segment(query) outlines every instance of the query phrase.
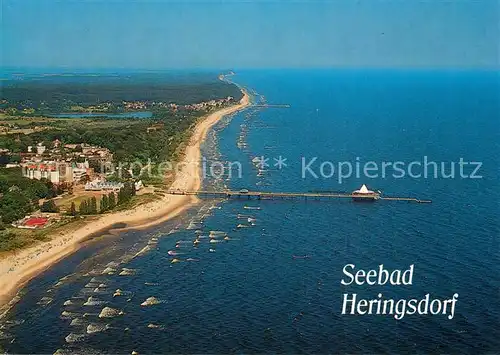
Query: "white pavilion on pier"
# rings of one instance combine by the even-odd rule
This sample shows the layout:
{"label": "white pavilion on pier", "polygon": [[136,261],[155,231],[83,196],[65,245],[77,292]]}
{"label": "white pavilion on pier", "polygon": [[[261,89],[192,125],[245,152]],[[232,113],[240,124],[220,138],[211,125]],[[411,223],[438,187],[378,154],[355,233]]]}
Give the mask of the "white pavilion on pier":
{"label": "white pavilion on pier", "polygon": [[375,192],[368,189],[364,183],[361,188],[358,190],[353,191],[354,194],[374,194]]}

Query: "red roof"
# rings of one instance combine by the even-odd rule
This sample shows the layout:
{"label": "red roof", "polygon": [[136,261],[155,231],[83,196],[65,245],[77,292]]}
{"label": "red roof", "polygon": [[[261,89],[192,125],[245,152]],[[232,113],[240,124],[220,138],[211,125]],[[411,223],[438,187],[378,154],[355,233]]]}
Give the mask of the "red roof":
{"label": "red roof", "polygon": [[47,218],[39,217],[34,217],[25,221],[24,225],[27,226],[42,226],[46,224],[48,220]]}

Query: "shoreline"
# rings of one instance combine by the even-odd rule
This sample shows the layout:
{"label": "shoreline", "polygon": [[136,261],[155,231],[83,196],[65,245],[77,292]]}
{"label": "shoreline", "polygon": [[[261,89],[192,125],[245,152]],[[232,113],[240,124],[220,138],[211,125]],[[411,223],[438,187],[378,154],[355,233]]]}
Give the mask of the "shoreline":
{"label": "shoreline", "polygon": [[[127,227],[114,229],[118,231],[147,228],[161,223],[178,215],[198,202],[198,198],[194,196],[178,195],[167,195],[158,200],[141,205],[128,210],[104,215],[80,228],[53,236],[50,241],[38,243],[31,247],[10,253],[0,259],[0,318],[5,307],[10,308],[12,301],[19,290],[29,281],[67,256],[77,251],[85,240],[90,236],[113,228],[117,223],[125,223]],[[239,103],[219,110],[206,116],[196,124],[185,151],[183,159],[178,163],[183,165],[181,170],[177,172],[175,179],[169,188],[174,189],[199,190],[201,186],[202,180],[200,165],[201,157],[201,145],[205,139],[207,132],[223,117],[234,113],[246,108],[250,103],[249,94],[242,88],[243,96]]]}

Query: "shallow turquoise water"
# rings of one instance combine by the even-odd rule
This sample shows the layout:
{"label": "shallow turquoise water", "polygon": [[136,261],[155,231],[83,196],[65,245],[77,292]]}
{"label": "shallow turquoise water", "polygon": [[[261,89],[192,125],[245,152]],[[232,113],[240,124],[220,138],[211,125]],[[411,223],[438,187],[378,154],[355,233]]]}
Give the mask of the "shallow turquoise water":
{"label": "shallow turquoise water", "polygon": [[[433,199],[431,205],[379,201],[370,205],[346,200],[324,201],[207,201],[179,218],[149,230],[96,238],[79,251],[28,284],[23,297],[3,321],[1,345],[13,353],[66,351],[120,353],[181,353],[402,353],[413,352],[476,353],[495,352],[500,346],[496,331],[499,327],[498,272],[499,252],[499,139],[498,118],[500,106],[498,72],[390,71],[281,71],[243,71],[234,80],[256,91],[256,102],[291,103],[291,109],[250,109],[220,123],[209,136],[205,149],[208,160],[239,161],[242,165],[242,178],[217,181],[210,179],[205,184],[272,191],[309,191],[314,190],[353,191],[363,183],[388,195]],[[318,161],[344,162],[423,161],[424,157],[436,162],[481,161],[481,179],[439,178],[350,177],[339,183],[338,174],[328,178],[301,177],[301,159],[318,157]],[[371,300],[380,292],[387,298],[422,298],[427,292],[437,299],[459,294],[455,316],[451,321],[444,316],[408,316],[398,321],[390,316],[342,316],[342,293],[355,293]],[[412,286],[341,286],[342,268],[349,262],[368,270],[382,264],[391,269],[416,265]],[[271,166],[259,175],[252,161],[253,157],[269,157],[271,162],[281,155],[288,165],[281,170]],[[197,247],[192,244],[196,237],[214,231],[226,231],[231,240],[213,244],[203,237]],[[125,313],[107,318],[97,317],[105,306]],[[159,304],[140,306],[149,297],[157,297]],[[132,257],[149,243],[149,250]],[[116,289],[122,290],[124,295],[112,297]],[[170,256],[168,250],[176,250],[180,255]],[[182,261],[172,264],[174,257]]]}

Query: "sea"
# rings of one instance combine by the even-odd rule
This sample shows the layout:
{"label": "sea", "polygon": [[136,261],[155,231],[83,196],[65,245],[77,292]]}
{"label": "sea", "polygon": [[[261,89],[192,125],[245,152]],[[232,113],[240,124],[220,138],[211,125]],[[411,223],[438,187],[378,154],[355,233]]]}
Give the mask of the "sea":
{"label": "sea", "polygon": [[[352,192],[364,184],[384,197],[408,197],[433,202],[422,203],[382,199],[374,202],[354,202],[347,198],[323,199],[308,198],[261,200],[244,197],[224,200],[206,198],[179,217],[150,228],[117,233],[112,230],[92,237],[77,251],[28,283],[20,292],[18,301],[0,321],[0,348],[9,353],[153,354],[158,353],[290,353],[333,354],[426,353],[479,354],[500,352],[500,303],[499,292],[500,188],[500,77],[498,71],[443,69],[298,69],[290,70],[242,70],[230,79],[251,92],[253,106],[220,121],[209,133],[202,150],[207,166],[204,188],[278,192]],[[428,293],[431,300],[458,297],[452,319],[443,314],[407,314],[399,320],[391,314],[343,314],[344,295],[356,294],[359,299],[422,300]],[[346,264],[357,270],[407,270],[413,265],[412,284],[343,285]],[[212,164],[228,167],[223,174],[210,172]],[[272,107],[280,103],[290,107]]]}

